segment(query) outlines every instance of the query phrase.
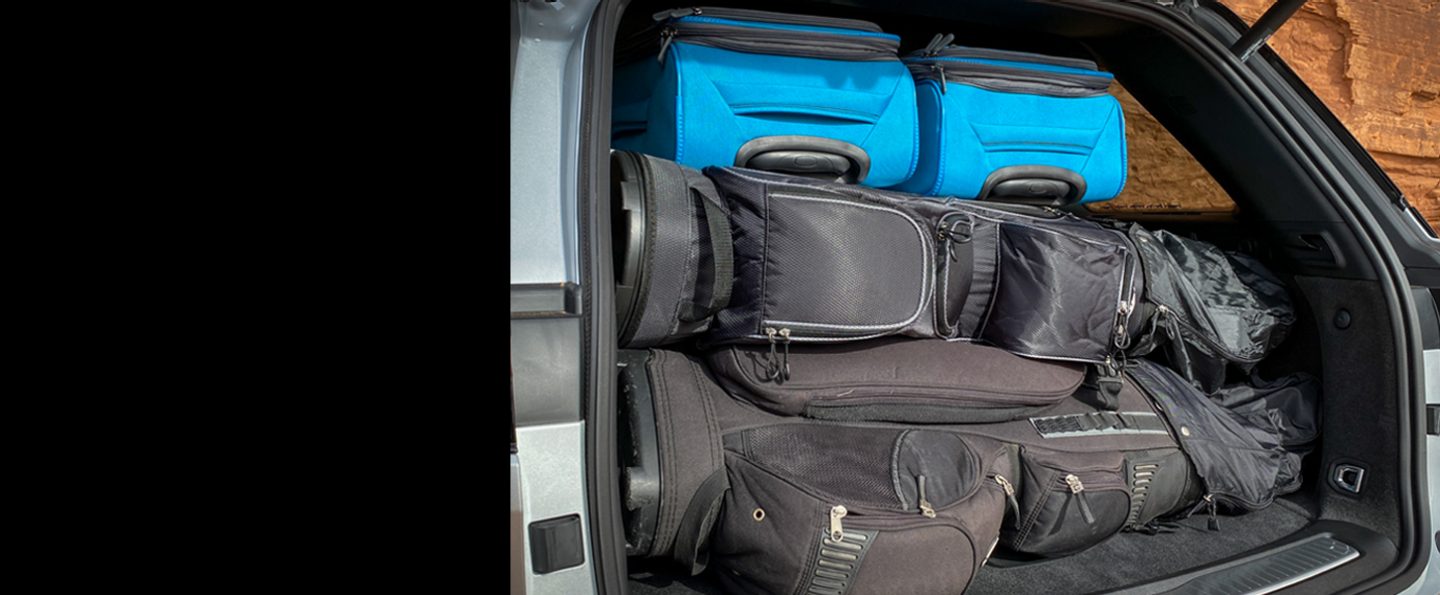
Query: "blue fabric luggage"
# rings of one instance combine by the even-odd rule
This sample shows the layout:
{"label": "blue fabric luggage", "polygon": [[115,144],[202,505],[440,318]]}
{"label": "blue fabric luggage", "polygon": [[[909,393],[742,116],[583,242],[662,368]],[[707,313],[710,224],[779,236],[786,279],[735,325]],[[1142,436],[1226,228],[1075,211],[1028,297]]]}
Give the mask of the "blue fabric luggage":
{"label": "blue fabric luggage", "polygon": [[913,79],[898,55],[899,38],[863,21],[734,9],[692,8],[657,13],[658,30],[649,33],[658,54],[620,64],[615,74],[613,147],[667,158],[691,167],[744,165],[755,168],[823,177],[881,187],[900,183],[910,176],[917,162],[918,131]]}
{"label": "blue fabric luggage", "polygon": [[946,46],[953,36],[945,36],[905,60],[916,79],[920,125],[920,161],[915,175],[895,189],[935,196],[1007,200],[1055,206],[1109,200],[1120,192],[1126,180],[1127,159],[1123,114],[1118,100],[1106,92],[1114,76],[1098,70],[1092,61],[1001,50]]}

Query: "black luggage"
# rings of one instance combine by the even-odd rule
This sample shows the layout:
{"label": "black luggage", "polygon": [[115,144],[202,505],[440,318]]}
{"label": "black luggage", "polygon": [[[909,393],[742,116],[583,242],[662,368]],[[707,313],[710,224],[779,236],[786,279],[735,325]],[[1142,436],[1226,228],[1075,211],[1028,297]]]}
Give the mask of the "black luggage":
{"label": "black luggage", "polygon": [[948,432],[888,427],[859,427],[811,422],[753,428],[725,436],[725,447],[731,487],[725,498],[725,513],[713,540],[712,554],[718,578],[732,593],[868,594],[873,593],[961,593],[995,547],[1007,497],[1000,478],[1010,473],[1006,447],[995,442]]}
{"label": "black luggage", "polygon": [[1141,289],[1139,262],[1124,233],[1058,211],[1018,206],[1000,208],[963,201],[942,202],[913,195],[745,169],[712,167],[705,170],[731,209],[735,281],[729,306],[719,312],[702,343],[819,343],[861,340],[891,335],[981,341],[1023,356],[1104,364],[1126,346],[1141,321],[1131,316]]}
{"label": "black luggage", "polygon": [[732,283],[732,249],[727,210],[708,179],[697,170],[639,153],[616,151],[611,153],[617,318],[620,347],[638,348],[675,342],[705,331],[710,326],[711,316],[728,302]]}
{"label": "black luggage", "polygon": [[865,342],[825,345],[786,346],[784,353],[773,353],[764,346],[739,344],[715,349],[705,356],[711,371],[728,392],[775,413],[845,421],[878,421],[920,423],[986,423],[1007,421],[1040,413],[1077,391],[1085,375],[1083,368],[1076,364],[1027,359],[993,347],[961,342],[884,338]]}

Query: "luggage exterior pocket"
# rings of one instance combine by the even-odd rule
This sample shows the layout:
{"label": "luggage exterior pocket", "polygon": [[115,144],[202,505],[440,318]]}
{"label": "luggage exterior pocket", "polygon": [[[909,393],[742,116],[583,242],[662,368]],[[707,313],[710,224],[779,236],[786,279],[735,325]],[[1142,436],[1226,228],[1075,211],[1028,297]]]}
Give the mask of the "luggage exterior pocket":
{"label": "luggage exterior pocket", "polygon": [[1055,225],[1044,226],[1006,220],[999,223],[997,287],[981,335],[988,342],[1019,354],[1053,359],[1105,363],[1110,356],[1128,346],[1130,318],[1140,290],[1138,260],[1120,233],[1080,234]]}
{"label": "luggage exterior pocket", "polygon": [[1004,507],[1004,492],[986,476],[1005,469],[1004,448],[991,441],[983,444],[944,432],[808,424],[760,428],[726,436],[727,460],[731,485],[721,526],[714,538],[712,552],[721,582],[733,592],[804,593],[955,593],[963,591],[996,542]]}
{"label": "luggage exterior pocket", "polygon": [[[767,343],[784,350],[789,343],[854,341],[898,334],[920,337],[933,336],[932,294],[935,277],[935,253],[933,223],[904,199],[873,191],[861,195],[853,187],[736,168],[707,168],[706,172],[730,206],[736,279],[728,307],[718,314],[713,330],[703,340],[708,344],[740,342]],[[944,207],[916,198],[931,209]]]}
{"label": "luggage exterior pocket", "polygon": [[[993,347],[960,342],[888,338],[851,344],[792,346],[786,360],[771,355],[766,346],[734,345],[713,350],[705,357],[713,374],[729,393],[776,413],[845,421],[882,421],[908,423],[986,423],[1008,421],[1040,413],[1072,395],[1084,380],[1084,369],[1078,365],[1027,359]],[[778,373],[782,365],[791,370],[788,376]]]}
{"label": "luggage exterior pocket", "polygon": [[1117,533],[1125,526],[1130,515],[1131,501],[1121,453],[1050,453],[1027,447],[1021,450],[1019,516],[1003,531],[1002,542],[1011,549],[1020,552],[1045,556],[1061,556],[1078,552],[1092,546]]}
{"label": "luggage exterior pocket", "polygon": [[1120,193],[1126,180],[1127,159],[1123,113],[1117,100],[1106,92],[1114,77],[1089,61],[991,49],[934,46],[904,59],[916,80],[920,125],[920,160],[914,175],[896,189],[936,196],[955,196],[969,199],[991,197],[1048,198],[1055,205],[1109,200]]}

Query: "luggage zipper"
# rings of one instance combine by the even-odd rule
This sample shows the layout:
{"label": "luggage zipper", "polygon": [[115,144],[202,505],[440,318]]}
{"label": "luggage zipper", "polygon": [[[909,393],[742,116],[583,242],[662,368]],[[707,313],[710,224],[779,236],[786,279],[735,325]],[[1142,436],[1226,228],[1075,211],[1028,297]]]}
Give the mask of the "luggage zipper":
{"label": "luggage zipper", "polygon": [[1118,306],[1113,341],[1117,350],[1122,351],[1128,348],[1132,342],[1128,332],[1128,326],[1129,320],[1138,302],[1138,294],[1135,281],[1136,274],[1135,265],[1139,258],[1138,254],[1132,256],[1129,250],[1126,250],[1125,265],[1123,271],[1122,287],[1121,292],[1124,296]]}
{"label": "luggage zipper", "polygon": [[[936,235],[941,247],[941,252],[948,255],[951,261],[958,261],[953,251],[953,244],[961,244],[968,243],[973,238],[974,222],[966,214],[960,213],[943,217],[937,226]],[[963,222],[969,224],[963,233],[957,233],[957,226]],[[961,220],[947,223],[953,218]]]}
{"label": "luggage zipper", "polygon": [[1162,304],[1157,304],[1155,317],[1157,326],[1169,321],[1190,330],[1192,335],[1198,338],[1209,347],[1221,353],[1227,358],[1239,363],[1257,363],[1264,357],[1248,357],[1235,355],[1229,348],[1217,344],[1204,332],[1187,323],[1174,314],[1172,310]]}
{"label": "luggage zipper", "polygon": [[[784,381],[790,379],[790,365],[788,361],[789,352],[788,347],[791,340],[791,332],[789,328],[764,327],[764,331],[770,346],[770,351],[767,361],[768,370],[766,379],[772,381]],[[783,356],[777,359],[777,341],[783,348]]]}
{"label": "luggage zipper", "polygon": [[1020,508],[1013,485],[1003,476],[997,473],[991,476],[998,485],[1000,485],[1006,496],[1007,505],[1015,514],[1018,522],[1020,512]]}
{"label": "luggage zipper", "polygon": [[1068,474],[1063,478],[1072,495],[1077,499],[1083,518],[1088,525],[1094,525],[1096,520],[1091,510],[1084,492],[1085,488],[1080,479],[1075,474]]}
{"label": "luggage zipper", "polygon": [[797,15],[755,10],[713,7],[693,7],[665,10],[652,14],[652,20],[663,21],[691,16],[708,16],[735,20],[834,28],[879,33],[883,32],[879,26],[871,22],[859,20],[808,15]]}
{"label": "luggage zipper", "polygon": [[926,498],[925,493],[926,480],[925,476],[921,475],[918,478],[918,506],[923,516],[930,518],[935,518],[936,512]]}
{"label": "luggage zipper", "polygon": [[829,516],[829,530],[831,539],[836,542],[843,541],[844,536],[842,519],[849,513],[843,505],[836,505],[831,508]]}
{"label": "luggage zipper", "polygon": [[661,34],[662,44],[657,59],[662,65],[671,42],[678,39],[694,44],[742,52],[825,59],[857,61],[898,60],[898,38],[892,35],[874,32],[837,30],[833,32],[769,29],[728,22],[710,17],[691,16],[680,19],[670,20]]}

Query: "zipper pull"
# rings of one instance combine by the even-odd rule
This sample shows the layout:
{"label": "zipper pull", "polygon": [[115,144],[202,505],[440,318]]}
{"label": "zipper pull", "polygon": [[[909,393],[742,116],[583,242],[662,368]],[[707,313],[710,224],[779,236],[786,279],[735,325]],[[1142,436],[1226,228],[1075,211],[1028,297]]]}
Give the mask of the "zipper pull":
{"label": "zipper pull", "polygon": [[766,359],[766,379],[770,381],[774,381],[778,379],[780,374],[777,351],[777,329],[770,327],[765,327],[764,331],[767,337],[770,349],[768,357]]}
{"label": "zipper pull", "polygon": [[1015,490],[1012,484],[1003,476],[995,473],[992,477],[1001,486],[1006,495],[1007,505],[1014,510],[1017,520],[1020,514],[1020,508],[1015,494]]}
{"label": "zipper pull", "polygon": [[830,509],[830,522],[829,527],[830,537],[832,541],[839,542],[843,541],[844,536],[843,529],[842,520],[848,513],[847,509],[842,505],[836,505]]}
{"label": "zipper pull", "polygon": [[661,39],[662,41],[659,53],[657,56],[657,62],[663,66],[668,48],[676,34],[676,29],[672,26],[666,26],[661,33]]}
{"label": "zipper pull", "polygon": [[1208,494],[1203,497],[1203,499],[1207,504],[1209,518],[1207,526],[1210,531],[1219,531],[1219,525],[1216,508],[1216,503],[1212,494]]}
{"label": "zipper pull", "polygon": [[657,22],[661,22],[687,16],[699,16],[703,13],[699,7],[693,8],[678,8],[660,11],[653,14],[652,19]]}
{"label": "zipper pull", "polygon": [[782,380],[789,380],[790,376],[790,365],[788,361],[791,330],[787,328],[783,328],[778,331],[781,338],[781,343],[783,350],[781,369],[783,373]]}
{"label": "zipper pull", "polygon": [[918,478],[918,506],[923,516],[930,518],[935,518],[936,514],[933,508],[926,498],[925,493],[926,478],[921,474]]}
{"label": "zipper pull", "polygon": [[1127,301],[1122,301],[1117,308],[1117,315],[1115,323],[1115,347],[1119,350],[1125,350],[1131,345],[1126,326],[1133,308],[1133,304]]}
{"label": "zipper pull", "polygon": [[954,34],[936,34],[925,48],[924,55],[931,57],[938,55],[941,50],[948,45],[954,38]]}
{"label": "zipper pull", "polygon": [[942,94],[943,95],[947,93],[947,83],[943,66],[931,62],[930,67],[937,77]]}
{"label": "zipper pull", "polygon": [[1067,474],[1064,479],[1072,494],[1077,497],[1082,516],[1087,524],[1094,525],[1096,520],[1085,496],[1083,484],[1079,478],[1073,474]]}

